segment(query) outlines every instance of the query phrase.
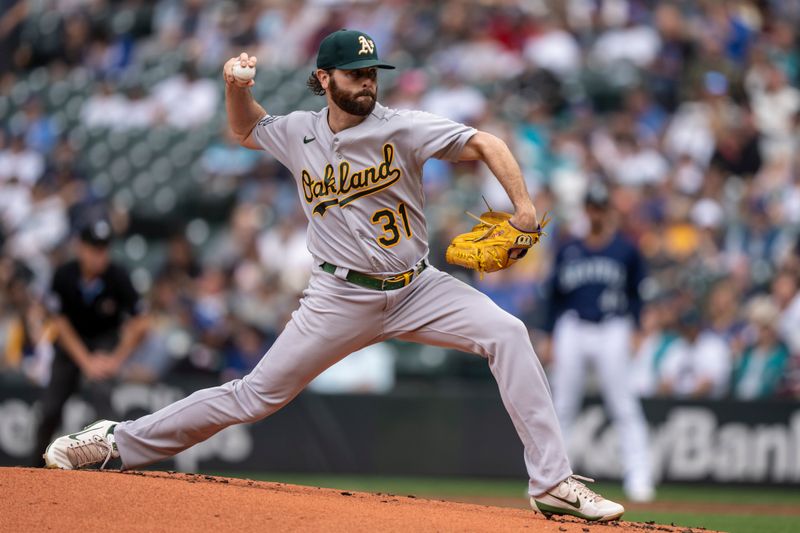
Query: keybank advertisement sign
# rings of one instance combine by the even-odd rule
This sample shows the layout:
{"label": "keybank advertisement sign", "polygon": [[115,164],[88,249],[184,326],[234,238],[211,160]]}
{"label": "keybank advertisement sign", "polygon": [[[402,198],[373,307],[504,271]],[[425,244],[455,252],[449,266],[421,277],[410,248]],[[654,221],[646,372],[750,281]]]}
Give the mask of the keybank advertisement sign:
{"label": "keybank advertisement sign", "polygon": [[[253,425],[235,425],[177,456],[174,461],[160,463],[157,468],[187,471],[272,471],[362,473],[393,475],[456,475],[525,477],[521,444],[495,390],[473,388],[443,393],[393,393],[385,396],[331,395],[304,394],[269,419]],[[800,404],[783,402],[734,402],[706,403],[653,400],[643,404],[650,427],[651,460],[656,478],[663,481],[698,482],[800,484]],[[620,479],[617,435],[600,403],[590,401],[579,416],[569,446],[575,472],[603,479]],[[38,417],[37,390],[21,384],[1,384],[0,389],[0,465],[29,465]],[[112,393],[112,407],[121,419],[137,417],[167,405],[213,382],[182,381],[149,385],[119,384]],[[64,427],[71,432],[96,419],[96,409],[84,397],[72,397],[65,408]]]}
{"label": "keybank advertisement sign", "polygon": [[[695,406],[648,402],[645,407],[650,425],[650,459],[656,479],[675,481],[700,481],[756,483],[800,483],[800,406],[787,404],[770,405],[726,403]],[[570,453],[575,471],[600,478],[619,478],[621,470],[619,458],[617,433],[610,427],[602,406],[597,404],[588,406],[580,415],[570,442]],[[762,416],[754,416],[758,410]]]}

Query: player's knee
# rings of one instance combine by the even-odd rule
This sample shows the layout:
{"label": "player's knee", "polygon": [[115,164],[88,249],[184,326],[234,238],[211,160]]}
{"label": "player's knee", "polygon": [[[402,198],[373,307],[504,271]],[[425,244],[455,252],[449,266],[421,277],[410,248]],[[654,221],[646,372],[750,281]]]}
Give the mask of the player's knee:
{"label": "player's knee", "polygon": [[527,328],[523,322],[519,319],[510,314],[504,312],[497,316],[495,320],[491,321],[489,329],[489,334],[496,339],[500,345],[509,343],[517,347],[521,343],[526,343],[530,344]]}
{"label": "player's knee", "polygon": [[502,331],[510,338],[515,340],[524,339],[529,342],[527,326],[518,318],[510,314],[506,314],[502,327]]}
{"label": "player's knee", "polygon": [[232,389],[236,391],[241,407],[241,421],[246,423],[255,422],[264,418],[270,415],[284,406],[292,399],[292,395],[284,391],[274,391],[264,390],[255,386],[246,379],[231,381]]}

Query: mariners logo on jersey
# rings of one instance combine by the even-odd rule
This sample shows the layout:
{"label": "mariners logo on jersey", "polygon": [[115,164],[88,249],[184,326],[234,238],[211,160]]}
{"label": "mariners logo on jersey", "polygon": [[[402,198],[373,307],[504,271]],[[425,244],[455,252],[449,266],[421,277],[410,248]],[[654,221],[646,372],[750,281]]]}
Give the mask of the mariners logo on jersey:
{"label": "mariners logo on jersey", "polygon": [[317,202],[312,209],[313,213],[323,217],[329,207],[338,206],[342,208],[356,200],[388,188],[398,181],[402,175],[402,171],[398,167],[393,167],[395,148],[391,143],[386,143],[382,148],[383,160],[378,165],[352,172],[348,161],[342,161],[336,170],[330,163],[325,166],[323,178],[316,179],[304,168],[301,173],[301,183],[304,199],[310,204]]}
{"label": "mariners logo on jersey", "polygon": [[600,256],[586,256],[573,259],[565,262],[559,273],[559,281],[563,291],[572,291],[586,285],[592,285],[623,286],[626,280],[626,273],[623,264],[615,258]]}

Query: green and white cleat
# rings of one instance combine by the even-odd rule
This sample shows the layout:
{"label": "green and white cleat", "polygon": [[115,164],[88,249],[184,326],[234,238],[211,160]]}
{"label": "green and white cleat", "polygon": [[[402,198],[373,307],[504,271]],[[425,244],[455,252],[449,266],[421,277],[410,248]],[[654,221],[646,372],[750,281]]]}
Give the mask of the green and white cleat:
{"label": "green and white cleat", "polygon": [[567,478],[544,494],[535,497],[531,497],[530,502],[533,509],[541,513],[547,518],[556,515],[572,515],[590,521],[598,521],[602,522],[617,520],[622,516],[625,510],[622,505],[604,498],[587,487],[582,481],[594,482],[590,478],[574,475]]}
{"label": "green and white cleat", "polygon": [[117,422],[105,420],[101,420],[88,425],[81,431],[63,436],[58,438],[49,445],[43,456],[47,468],[70,469],[78,469],[95,464],[102,463],[100,469],[104,468],[110,459],[119,457],[113,432]]}

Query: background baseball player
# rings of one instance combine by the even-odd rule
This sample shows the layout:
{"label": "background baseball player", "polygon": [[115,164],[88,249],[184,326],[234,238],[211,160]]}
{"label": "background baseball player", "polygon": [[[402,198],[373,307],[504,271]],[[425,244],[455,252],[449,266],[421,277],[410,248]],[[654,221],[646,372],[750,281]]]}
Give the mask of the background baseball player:
{"label": "background baseball player", "polygon": [[639,323],[641,304],[639,287],[645,276],[644,260],[635,245],[617,231],[607,189],[597,182],[589,188],[585,203],[589,226],[586,236],[581,239],[571,239],[558,245],[550,288],[549,308],[553,365],[551,374],[555,407],[567,442],[573,425],[581,407],[588,367],[592,366],[597,373],[604,401],[619,434],[621,456],[624,469],[624,486],[627,497],[636,502],[653,500],[654,492],[647,451],[647,427],[639,401],[628,376],[632,354],[632,336]]}
{"label": "background baseball player", "polygon": [[243,54],[225,64],[226,104],[230,128],[244,146],[269,151],[295,175],[301,204],[308,219],[308,246],[317,264],[298,309],[270,350],[250,374],[219,387],[202,390],[151,415],[120,423],[99,421],[77,434],[56,439],[45,455],[49,467],[76,468],[120,457],[126,470],[168,458],[233,424],[261,420],[289,402],[319,373],[355,350],[386,339],[395,338],[464,350],[485,356],[499,386],[501,397],[523,443],[532,504],[546,514],[571,514],[594,520],[618,519],[624,508],[595,494],[572,475],[544,373],[533,350],[524,323],[498,308],[487,296],[429,265],[421,179],[423,163],[431,157],[454,161],[483,160],[505,188],[516,209],[509,221],[493,217],[487,235],[490,240],[525,230],[529,247],[539,225],[519,168],[505,143],[491,135],[427,113],[391,110],[377,103],[377,68],[394,68],[380,61],[373,40],[362,32],[341,30],[323,39],[309,86],[317,94],[325,94],[328,106],[317,112],[295,112],[285,116],[268,115],[247,90],[254,82],[233,74],[256,66],[256,59]]}

